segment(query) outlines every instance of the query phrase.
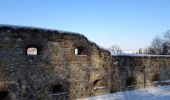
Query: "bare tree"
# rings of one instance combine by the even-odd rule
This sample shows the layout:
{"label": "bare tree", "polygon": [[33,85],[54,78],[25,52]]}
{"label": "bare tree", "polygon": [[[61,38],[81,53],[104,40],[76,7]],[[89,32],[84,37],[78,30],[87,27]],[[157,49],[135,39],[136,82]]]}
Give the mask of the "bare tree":
{"label": "bare tree", "polygon": [[145,48],[143,52],[145,54],[155,54],[155,50],[150,46],[146,48]]}
{"label": "bare tree", "polygon": [[163,54],[163,46],[164,42],[162,38],[160,36],[156,36],[152,41],[150,46],[144,50],[144,53],[151,54],[157,54],[158,55]]}
{"label": "bare tree", "polygon": [[113,44],[115,45],[112,45],[111,50],[112,53],[123,53],[123,51],[117,44]]}
{"label": "bare tree", "polygon": [[164,55],[168,55],[169,53],[169,48],[170,50],[169,43],[165,42],[163,44],[163,50],[162,54]]}
{"label": "bare tree", "polygon": [[156,54],[161,55],[159,54],[166,55],[170,55],[170,30],[169,30],[167,31],[164,33],[163,38],[159,37],[161,36],[157,36],[153,39],[151,44],[148,48],[144,49],[144,53],[149,54]]}
{"label": "bare tree", "polygon": [[169,30],[165,32],[163,37],[164,37],[165,40],[169,40],[170,42],[170,30]]}
{"label": "bare tree", "polygon": [[140,48],[137,53],[138,54],[142,54],[143,52],[142,48]]}
{"label": "bare tree", "polygon": [[166,31],[168,32],[165,32],[163,37],[164,37],[163,50],[163,54],[165,55],[169,55],[170,53],[170,30]]}
{"label": "bare tree", "polygon": [[159,54],[157,55],[162,54],[163,50],[163,40],[160,36],[156,36],[153,40],[151,44],[151,46],[154,50],[156,55],[157,54]]}

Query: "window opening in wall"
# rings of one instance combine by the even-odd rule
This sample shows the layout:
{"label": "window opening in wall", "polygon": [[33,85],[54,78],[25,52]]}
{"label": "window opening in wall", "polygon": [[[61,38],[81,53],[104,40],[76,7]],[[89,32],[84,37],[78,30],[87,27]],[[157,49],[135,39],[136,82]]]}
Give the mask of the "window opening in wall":
{"label": "window opening in wall", "polygon": [[100,85],[99,82],[100,84],[100,79],[97,79],[99,80],[95,80],[93,83],[93,86],[99,86]]}
{"label": "window opening in wall", "polygon": [[153,82],[156,81],[160,81],[159,80],[160,75],[158,74],[153,74],[151,78],[152,83]]}
{"label": "window opening in wall", "polygon": [[0,91],[0,100],[5,100],[5,97],[6,99],[9,93],[9,91]]}
{"label": "window opening in wall", "polygon": [[80,46],[76,48],[75,51],[75,55],[87,55],[87,49],[81,46]]}
{"label": "window opening in wall", "polygon": [[56,95],[61,95],[66,94],[69,92],[64,92],[62,85],[58,84],[59,85],[55,85],[52,87],[52,91],[53,95],[58,96]]}
{"label": "window opening in wall", "polygon": [[1,83],[0,81],[0,100],[6,100],[6,98],[7,98],[9,93],[8,88],[8,84],[5,83]]}
{"label": "window opening in wall", "polygon": [[93,84],[94,89],[101,89],[106,87],[106,83],[100,79],[98,79],[94,81]]}
{"label": "window opening in wall", "polygon": [[37,55],[38,51],[37,53],[37,48],[33,47],[31,47],[27,49],[27,55]]}
{"label": "window opening in wall", "polygon": [[78,49],[76,47],[75,51],[75,55],[78,55]]}
{"label": "window opening in wall", "polygon": [[133,77],[127,77],[126,80],[126,85],[127,87],[131,86],[135,86],[136,84],[136,79]]}

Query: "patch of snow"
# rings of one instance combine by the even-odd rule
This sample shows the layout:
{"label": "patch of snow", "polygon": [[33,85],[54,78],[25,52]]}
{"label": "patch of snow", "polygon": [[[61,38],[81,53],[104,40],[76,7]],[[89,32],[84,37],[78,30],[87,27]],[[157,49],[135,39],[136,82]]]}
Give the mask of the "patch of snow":
{"label": "patch of snow", "polygon": [[112,56],[134,56],[137,57],[135,56],[140,57],[170,57],[170,55],[157,55],[143,54],[130,54],[123,53],[119,54],[112,54]]}
{"label": "patch of snow", "polygon": [[170,80],[164,80],[162,81],[156,81],[159,82],[170,82]]}
{"label": "patch of snow", "polygon": [[64,92],[60,93],[57,93],[53,94],[53,96],[64,95],[64,94],[68,94],[68,92]]}
{"label": "patch of snow", "polygon": [[141,89],[134,90],[122,92],[119,92],[111,94],[102,95],[94,97],[91,97],[83,99],[77,99],[80,100],[170,100],[170,86],[159,86],[157,87],[152,87]]}
{"label": "patch of snow", "polygon": [[94,90],[99,89],[106,89],[106,87],[102,86],[100,87],[94,87]]}

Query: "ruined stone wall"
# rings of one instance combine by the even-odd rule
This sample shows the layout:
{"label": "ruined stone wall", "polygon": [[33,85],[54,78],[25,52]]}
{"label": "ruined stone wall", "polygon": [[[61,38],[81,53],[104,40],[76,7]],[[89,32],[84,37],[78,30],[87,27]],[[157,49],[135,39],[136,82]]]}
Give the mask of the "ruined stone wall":
{"label": "ruined stone wall", "polygon": [[[54,30],[41,29],[37,28],[22,27],[14,26],[6,26],[2,25],[0,28],[0,94],[11,100],[59,100],[80,98],[102,94],[110,92],[111,82],[112,58],[109,52],[98,47],[95,43],[89,42],[87,38],[82,35],[74,33],[66,32],[62,32]],[[31,47],[37,48],[37,55],[27,55],[27,49]],[[79,50],[79,54],[75,54],[75,49]],[[5,93],[2,91],[6,91]]]}
{"label": "ruined stone wall", "polygon": [[113,63],[112,82],[112,87],[111,92],[126,90],[138,88],[142,88],[150,86],[153,86],[156,81],[169,80],[170,80],[170,56],[159,56],[149,55],[151,56],[144,55],[140,56],[140,55],[133,56],[125,55],[119,55],[117,56],[113,56]]}
{"label": "ruined stone wall", "polygon": [[[61,31],[27,27],[13,26],[0,25],[0,99],[9,100],[73,100],[77,98],[83,98],[107,93],[138,88],[143,88],[149,86],[153,86],[156,81],[166,80],[170,80],[170,56],[151,56],[141,55],[143,56],[135,55],[137,56],[123,55],[111,56],[110,52],[99,47],[95,43],[91,42],[84,36],[80,34],[69,32],[63,32]],[[31,48],[37,49],[37,55],[29,55],[27,51]]]}

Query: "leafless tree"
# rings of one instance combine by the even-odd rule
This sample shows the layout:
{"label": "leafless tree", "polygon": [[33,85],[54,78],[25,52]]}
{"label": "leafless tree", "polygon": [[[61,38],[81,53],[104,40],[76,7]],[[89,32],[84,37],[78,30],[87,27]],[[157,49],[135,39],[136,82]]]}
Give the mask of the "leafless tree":
{"label": "leafless tree", "polygon": [[146,48],[145,48],[143,52],[145,54],[155,54],[155,50],[150,46]]}
{"label": "leafless tree", "polygon": [[123,53],[123,51],[117,44],[113,44],[115,45],[112,45],[111,50],[112,53]]}
{"label": "leafless tree", "polygon": [[156,55],[157,54],[159,55],[162,54],[163,50],[163,40],[160,36],[156,36],[153,40],[151,44],[151,48],[153,48]]}
{"label": "leafless tree", "polygon": [[142,54],[143,52],[142,48],[140,48],[137,53],[138,54]]}
{"label": "leafless tree", "polygon": [[159,54],[166,55],[170,55],[170,30],[166,31],[163,35],[163,38],[162,38],[159,36],[157,36],[153,39],[151,44],[148,48],[144,49],[144,53],[149,54],[156,54],[161,55]]}
{"label": "leafless tree", "polygon": [[164,37],[163,51],[164,56],[165,55],[169,55],[170,53],[170,30],[166,31],[168,32],[165,32],[163,37]]}
{"label": "leafless tree", "polygon": [[159,55],[163,54],[163,46],[164,42],[162,38],[160,36],[156,36],[152,41],[150,46],[145,49],[144,52],[146,54],[154,54]]}
{"label": "leafless tree", "polygon": [[169,30],[165,32],[163,37],[164,37],[165,40],[169,40],[170,42],[170,30]]}

